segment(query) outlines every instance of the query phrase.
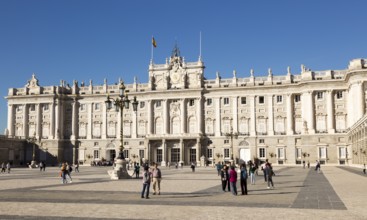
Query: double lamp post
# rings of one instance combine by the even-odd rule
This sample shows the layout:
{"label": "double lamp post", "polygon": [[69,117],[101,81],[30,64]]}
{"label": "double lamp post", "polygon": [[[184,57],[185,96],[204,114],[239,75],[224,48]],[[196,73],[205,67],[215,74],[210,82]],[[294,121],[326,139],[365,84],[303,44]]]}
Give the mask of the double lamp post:
{"label": "double lamp post", "polygon": [[[126,162],[123,150],[124,150],[123,133],[123,112],[125,108],[128,109],[130,104],[131,100],[129,100],[128,96],[125,92],[126,87],[125,86],[122,80],[119,83],[119,94],[117,98],[110,98],[109,94],[108,96],[107,94],[107,99],[105,102],[108,110],[112,109],[112,108],[114,104],[116,111],[120,111],[120,117],[121,121],[120,126],[120,143],[119,152],[117,157],[115,161],[115,166],[113,170],[109,170],[108,173],[110,175],[111,179],[128,179],[132,177],[128,174],[126,167]],[[137,110],[138,102],[135,96],[132,102],[133,110],[135,113]]]}

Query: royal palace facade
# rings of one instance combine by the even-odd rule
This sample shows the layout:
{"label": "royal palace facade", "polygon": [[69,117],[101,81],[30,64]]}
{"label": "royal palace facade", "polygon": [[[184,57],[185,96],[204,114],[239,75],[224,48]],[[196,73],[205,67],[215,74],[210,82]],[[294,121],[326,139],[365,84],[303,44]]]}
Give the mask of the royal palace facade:
{"label": "royal palace facade", "polygon": [[[164,166],[167,162],[188,164],[194,162],[200,165],[207,163],[248,161],[257,158],[261,160],[269,159],[273,164],[300,164],[303,160],[313,162],[318,159],[324,164],[345,164],[352,161],[353,156],[348,134],[350,128],[366,114],[367,62],[364,58],[350,61],[348,68],[343,70],[313,71],[302,65],[300,74],[293,74],[289,67],[284,75],[273,75],[269,68],[267,76],[257,77],[252,69],[249,77],[239,77],[234,70],[232,78],[222,79],[218,72],[215,79],[205,79],[204,74],[205,66],[200,58],[195,62],[187,62],[180,55],[179,49],[175,47],[171,55],[164,64],[155,64],[151,61],[149,67],[149,83],[139,83],[125,84],[128,97],[136,97],[138,104],[137,112],[132,107],[125,109],[121,118],[119,110],[106,108],[105,102],[108,94],[112,98],[118,97],[120,84],[109,84],[105,80],[103,85],[94,85],[91,80],[88,85],[74,81],[70,85],[62,80],[59,86],[40,86],[34,73],[24,88],[10,88],[8,92],[8,124],[6,134],[10,137],[35,138],[37,147],[36,159],[54,163],[62,161],[71,161],[89,164],[94,161],[112,161],[118,153],[120,142],[120,130],[123,131],[124,154],[130,161],[141,162],[142,158],[159,162]],[[23,150],[19,149],[12,153],[20,160],[28,161],[32,160],[32,148],[28,147]]]}

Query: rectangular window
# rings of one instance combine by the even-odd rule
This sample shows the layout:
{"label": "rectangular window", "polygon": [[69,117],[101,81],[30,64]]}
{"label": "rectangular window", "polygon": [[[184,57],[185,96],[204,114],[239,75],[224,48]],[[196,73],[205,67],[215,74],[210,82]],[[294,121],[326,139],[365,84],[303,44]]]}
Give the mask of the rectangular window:
{"label": "rectangular window", "polygon": [[265,142],[264,139],[259,139],[259,143],[262,144],[266,143]]}
{"label": "rectangular window", "polygon": [[43,105],[44,111],[48,111],[49,109],[49,104],[45,104]]}
{"label": "rectangular window", "polygon": [[144,145],[144,141],[139,141],[139,145],[143,146]]}
{"label": "rectangular window", "polygon": [[95,103],[95,110],[100,110],[100,103]]}
{"label": "rectangular window", "polygon": [[225,105],[229,105],[229,98],[227,97],[223,99],[224,106]]}
{"label": "rectangular window", "polygon": [[246,105],[246,97],[241,97],[241,103],[242,105]]}
{"label": "rectangular window", "polygon": [[284,159],[284,148],[278,148],[278,158],[280,159]]}
{"label": "rectangular window", "polygon": [[80,104],[80,111],[85,111],[86,109],[86,105],[84,104]]}
{"label": "rectangular window", "polygon": [[337,91],[336,94],[337,99],[342,99],[343,97],[343,91]]}
{"label": "rectangular window", "polygon": [[259,104],[264,104],[264,96],[259,96]]}
{"label": "rectangular window", "polygon": [[18,106],[16,107],[17,111],[17,112],[21,112],[23,110],[23,106]]}
{"label": "rectangular window", "polygon": [[173,162],[178,163],[180,158],[180,149],[178,148],[172,148],[171,151],[171,162]]}
{"label": "rectangular window", "polygon": [[279,95],[275,98],[277,98],[276,102],[277,100],[277,103],[282,103],[282,100],[283,96]]}
{"label": "rectangular window", "polygon": [[301,95],[298,94],[294,96],[295,102],[300,102],[301,100]]}
{"label": "rectangular window", "polygon": [[124,142],[124,146],[130,145],[129,144],[129,142]]}
{"label": "rectangular window", "polygon": [[318,92],[316,93],[317,99],[318,100],[322,100],[323,98],[323,92]]}
{"label": "rectangular window", "polygon": [[156,107],[160,107],[161,106],[161,102],[162,101],[158,100],[156,102]]}
{"label": "rectangular window", "polygon": [[140,108],[144,108],[145,106],[145,102],[141,101],[140,104]]}
{"label": "rectangular window", "polygon": [[207,106],[211,106],[212,104],[212,100],[213,99],[209,98],[207,100]]}
{"label": "rectangular window", "polygon": [[265,158],[266,157],[266,153],[265,148],[259,148],[259,158]]}
{"label": "rectangular window", "polygon": [[124,148],[123,153],[125,158],[129,158],[129,150],[125,149]]}
{"label": "rectangular window", "polygon": [[196,162],[196,149],[195,148],[191,148],[190,151],[190,162]]}
{"label": "rectangular window", "polygon": [[322,159],[326,159],[327,157],[327,152],[326,147],[320,147],[319,150],[319,158]]}
{"label": "rectangular window", "polygon": [[35,105],[33,104],[31,104],[29,108],[31,112],[32,111],[35,111]]}
{"label": "rectangular window", "polygon": [[140,159],[145,158],[144,154],[144,150],[140,149],[139,151],[139,155]]}
{"label": "rectangular window", "polygon": [[302,149],[301,148],[297,148],[296,155],[297,158],[300,159],[302,158]]}
{"label": "rectangular window", "polygon": [[207,158],[213,158],[213,149],[209,148],[208,150],[207,148]]}
{"label": "rectangular window", "polygon": [[162,162],[162,149],[157,149],[157,156],[156,160],[158,163]]}
{"label": "rectangular window", "polygon": [[227,147],[225,150],[224,148],[224,156],[225,158],[229,158],[230,156],[230,151]]}
{"label": "rectangular window", "polygon": [[195,100],[194,99],[190,99],[189,102],[189,106],[194,106],[195,102]]}
{"label": "rectangular window", "polygon": [[229,140],[224,140],[224,144],[229,144]]}
{"label": "rectangular window", "polygon": [[99,150],[94,150],[94,159],[99,159]]}
{"label": "rectangular window", "polygon": [[340,147],[339,150],[339,158],[341,159],[345,159],[346,157],[346,147]]}

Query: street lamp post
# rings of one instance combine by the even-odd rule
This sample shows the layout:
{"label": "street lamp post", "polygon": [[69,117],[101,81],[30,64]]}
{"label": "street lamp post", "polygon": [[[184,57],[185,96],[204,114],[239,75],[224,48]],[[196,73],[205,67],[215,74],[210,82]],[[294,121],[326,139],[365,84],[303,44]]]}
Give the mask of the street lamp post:
{"label": "street lamp post", "polygon": [[30,168],[34,168],[36,165],[35,157],[35,153],[36,149],[35,144],[37,140],[35,131],[33,135],[34,136],[27,138],[28,143],[31,143],[32,145],[32,160],[30,166]]}
{"label": "street lamp post", "polygon": [[231,157],[230,157],[232,165],[234,165],[233,150],[233,138],[237,138],[236,139],[238,138],[238,134],[237,132],[233,132],[233,128],[231,125],[231,129],[230,133],[226,133],[225,135],[226,137],[231,139]]}
{"label": "street lamp post", "polygon": [[[109,96],[108,94],[107,99],[106,101],[105,101],[107,109],[111,109],[114,104],[116,108],[116,111],[120,111],[120,117],[121,121],[120,126],[120,142],[119,153],[115,161],[115,165],[114,170],[109,170],[108,173],[110,175],[111,179],[127,179],[132,177],[127,173],[125,156],[123,152],[124,148],[123,135],[123,111],[126,107],[128,110],[130,101],[128,97],[125,93],[125,87],[123,81],[120,81],[119,86],[119,95],[118,97],[114,99]],[[134,112],[135,111],[137,111],[137,107],[138,103],[136,99],[136,97],[134,97],[134,99],[132,103]]]}

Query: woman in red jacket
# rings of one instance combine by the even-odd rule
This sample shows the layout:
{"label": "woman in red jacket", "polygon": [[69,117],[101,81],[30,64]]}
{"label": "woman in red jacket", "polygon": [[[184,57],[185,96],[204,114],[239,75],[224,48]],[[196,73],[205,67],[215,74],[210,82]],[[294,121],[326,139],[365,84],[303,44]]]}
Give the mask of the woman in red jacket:
{"label": "woman in red jacket", "polygon": [[231,166],[231,169],[229,173],[229,181],[231,186],[231,190],[233,195],[237,195],[237,190],[236,186],[237,180],[237,172],[235,170],[234,166]]}

